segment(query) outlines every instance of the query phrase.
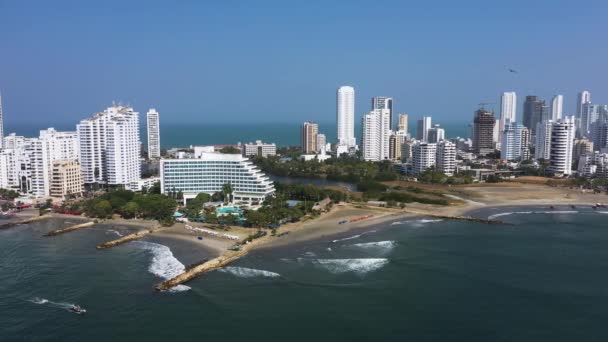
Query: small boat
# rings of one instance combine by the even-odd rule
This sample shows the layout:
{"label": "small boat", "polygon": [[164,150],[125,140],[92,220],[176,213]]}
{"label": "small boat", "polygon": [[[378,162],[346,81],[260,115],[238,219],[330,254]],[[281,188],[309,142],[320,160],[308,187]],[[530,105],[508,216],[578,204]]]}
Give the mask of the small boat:
{"label": "small boat", "polygon": [[573,209],[576,209],[576,206],[575,205],[571,205],[572,210]]}
{"label": "small boat", "polygon": [[203,237],[202,236],[198,236],[197,239],[199,240],[203,240]]}
{"label": "small boat", "polygon": [[86,310],[77,305],[72,305],[71,309],[70,307],[70,311],[71,311],[78,314],[82,314],[86,313]]}
{"label": "small boat", "polygon": [[552,209],[554,209],[556,208],[552,205],[551,204],[550,209],[554,210]]}

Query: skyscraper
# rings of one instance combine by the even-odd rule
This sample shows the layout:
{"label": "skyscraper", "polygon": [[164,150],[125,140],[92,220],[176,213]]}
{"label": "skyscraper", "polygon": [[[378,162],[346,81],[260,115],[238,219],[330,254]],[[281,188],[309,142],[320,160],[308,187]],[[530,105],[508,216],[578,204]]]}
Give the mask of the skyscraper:
{"label": "skyscraper", "polygon": [[4,133],[3,120],[2,98],[1,93],[0,92],[0,148],[3,148]]}
{"label": "skyscraper", "polygon": [[551,120],[556,121],[562,118],[563,112],[563,95],[555,95],[552,100],[551,111]]}
{"label": "skyscraper", "polygon": [[43,180],[44,192],[45,196],[49,196],[51,188],[53,168],[54,162],[62,160],[76,162],[78,159],[78,144],[76,132],[61,132],[57,131],[53,128],[48,128],[50,129],[40,131],[39,139],[41,144],[42,154]]}
{"label": "skyscraper", "polygon": [[147,133],[148,155],[148,159],[157,159],[161,157],[160,150],[160,140],[159,117],[159,113],[152,107],[147,113]]}
{"label": "skyscraper", "polygon": [[445,129],[441,128],[439,124],[435,124],[434,127],[428,129],[427,134],[427,141],[430,143],[437,143],[445,139]]}
{"label": "skyscraper", "polygon": [[122,188],[130,190],[141,190],[139,189],[131,189],[131,184],[139,181],[141,176],[140,161],[139,113],[134,111],[133,108],[117,105],[113,105],[105,110],[81,121],[77,125],[77,132],[79,148],[79,158],[81,166],[83,181],[86,185],[96,184]]}
{"label": "skyscraper", "polygon": [[337,115],[337,134],[338,144],[347,146],[348,148],[352,148],[356,146],[356,140],[354,130],[355,93],[354,88],[349,86],[343,86],[337,89],[337,107],[336,111]]}
{"label": "skyscraper", "polygon": [[527,96],[524,103],[523,114],[523,125],[529,129],[534,136],[536,128],[538,122],[542,121],[543,113],[543,106],[545,106],[544,100],[543,102],[536,96]]}
{"label": "skyscraper", "polygon": [[505,128],[506,124],[510,122],[516,122],[516,105],[517,107],[516,92],[504,92],[501,97],[501,111],[499,131],[502,132]]}
{"label": "skyscraper", "polygon": [[589,91],[585,90],[581,91],[583,92],[578,93],[577,102],[576,112],[576,116],[577,118],[581,118],[583,111],[583,106],[588,103],[591,103],[591,95]]}
{"label": "skyscraper", "polygon": [[479,155],[484,156],[493,152],[494,152],[494,136],[496,121],[493,113],[482,108],[475,112],[473,132],[473,151]]}
{"label": "skyscraper", "polygon": [[390,144],[390,112],[386,109],[377,109],[371,111],[363,116],[362,121],[362,158],[367,161],[381,161],[389,158]]}
{"label": "skyscraper", "polygon": [[422,142],[427,142],[428,140],[428,131],[431,127],[432,122],[432,118],[430,116],[428,117],[423,117],[417,121],[417,129],[416,134],[417,140],[424,141]]}
{"label": "skyscraper", "polygon": [[304,122],[301,127],[301,146],[303,154],[312,154],[317,152],[317,142],[318,128],[318,124],[313,122]]}
{"label": "skyscraper", "polygon": [[516,161],[522,159],[522,131],[526,129],[523,125],[512,122],[508,122],[501,134],[502,135],[501,144],[501,159],[506,160]]}
{"label": "skyscraper", "polygon": [[549,161],[550,161],[549,170],[557,174],[568,175],[572,173],[573,144],[575,136],[574,117],[567,117],[563,119],[553,123],[551,131],[550,156]]}
{"label": "skyscraper", "polygon": [[408,114],[399,114],[398,117],[398,131],[400,132],[404,132],[406,136],[407,135],[408,129]]}
{"label": "skyscraper", "polygon": [[400,137],[395,134],[391,134],[389,138],[389,159],[394,160],[400,160],[402,156],[401,147],[402,145]]}
{"label": "skyscraper", "polygon": [[385,109],[389,110],[389,126],[391,130],[393,127],[393,99],[389,97],[379,96],[377,96],[372,98],[372,103],[371,110],[380,109]]}
{"label": "skyscraper", "polygon": [[536,129],[535,144],[535,153],[534,158],[538,160],[542,159],[547,161],[550,157],[551,139],[551,133],[553,121],[549,120],[547,121],[539,122]]}

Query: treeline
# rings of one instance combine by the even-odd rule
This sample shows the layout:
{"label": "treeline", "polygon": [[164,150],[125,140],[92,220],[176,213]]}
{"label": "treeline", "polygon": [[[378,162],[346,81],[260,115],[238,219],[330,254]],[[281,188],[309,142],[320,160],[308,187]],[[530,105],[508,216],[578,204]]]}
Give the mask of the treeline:
{"label": "treeline", "polygon": [[162,194],[137,194],[131,191],[125,190],[116,190],[91,199],[81,202],[81,208],[87,216],[104,219],[113,217],[112,215],[117,214],[124,218],[132,218],[153,219],[165,224],[170,224],[173,220],[173,214],[177,206],[176,201]]}

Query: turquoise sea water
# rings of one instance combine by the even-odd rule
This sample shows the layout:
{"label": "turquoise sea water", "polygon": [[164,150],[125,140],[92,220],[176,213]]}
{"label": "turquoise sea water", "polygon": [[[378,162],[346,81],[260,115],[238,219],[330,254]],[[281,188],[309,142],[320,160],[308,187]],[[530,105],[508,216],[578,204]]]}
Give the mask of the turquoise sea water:
{"label": "turquoise sea water", "polygon": [[[608,315],[608,231],[605,221],[608,215],[585,208],[556,210],[545,208],[502,208],[478,213],[482,216],[509,213],[498,217],[513,224],[494,225],[415,218],[392,222],[371,228],[284,247],[259,251],[220,271],[213,271],[191,282],[177,292],[158,293],[153,290],[154,284],[206,256],[194,243],[157,238],[102,251],[94,250],[96,244],[113,238],[122,231],[121,227],[99,226],[51,238],[42,238],[42,233],[67,224],[59,221],[45,221],[0,231],[0,341],[252,341],[267,340],[312,341],[605,341],[608,337],[604,325]],[[88,310],[87,315],[76,315],[66,309],[73,302]]]}
{"label": "turquoise sea water", "polygon": [[[280,146],[298,146],[300,142],[300,123],[236,124],[202,124],[198,123],[192,124],[187,123],[179,124],[165,124],[161,123],[161,144],[163,148],[178,147],[185,147],[193,145],[235,144],[239,142],[245,143],[260,140],[267,142],[273,142]],[[15,132],[19,135],[32,136],[38,136],[41,129],[46,129],[49,125],[13,125],[6,128],[7,133]],[[445,128],[447,137],[467,136],[467,123],[450,123],[441,126]],[[327,141],[333,143],[336,139],[336,123],[320,123],[319,132],[326,134]],[[75,125],[55,125],[57,130],[75,130]],[[146,145],[145,126],[141,127],[141,141]],[[356,125],[355,134],[359,142],[361,133],[360,125]],[[410,132],[415,135],[415,122],[410,122]]]}

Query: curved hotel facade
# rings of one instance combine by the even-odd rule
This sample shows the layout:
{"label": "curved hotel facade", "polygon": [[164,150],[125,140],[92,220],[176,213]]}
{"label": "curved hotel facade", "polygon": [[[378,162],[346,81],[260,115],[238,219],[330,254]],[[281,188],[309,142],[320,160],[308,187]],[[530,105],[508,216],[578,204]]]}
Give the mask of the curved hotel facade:
{"label": "curved hotel facade", "polygon": [[184,195],[184,201],[195,197],[200,193],[211,194],[222,191],[222,186],[227,183],[231,183],[233,190],[232,198],[237,202],[261,202],[275,191],[273,182],[249,160],[238,154],[225,154],[210,152],[203,152],[199,158],[185,159],[161,159],[160,172],[162,194],[171,191],[182,191]]}

